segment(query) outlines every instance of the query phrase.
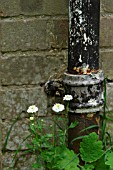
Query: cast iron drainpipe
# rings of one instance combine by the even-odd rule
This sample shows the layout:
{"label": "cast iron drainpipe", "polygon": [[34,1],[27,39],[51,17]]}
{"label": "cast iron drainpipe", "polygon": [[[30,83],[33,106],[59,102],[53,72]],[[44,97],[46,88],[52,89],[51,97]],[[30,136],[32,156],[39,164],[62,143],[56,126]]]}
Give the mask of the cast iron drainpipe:
{"label": "cast iron drainpipe", "polygon": [[[73,100],[69,104],[69,125],[76,120],[78,121],[78,125],[73,129],[69,129],[68,134],[68,142],[69,148],[73,150],[77,153],[79,152],[79,148],[80,140],[75,140],[77,141],[72,142],[73,139],[79,136],[87,134],[93,131],[95,131],[98,135],[99,133],[100,118],[99,114],[103,107],[103,84],[104,76],[102,70],[99,69],[99,36],[100,4],[100,0],[69,0],[69,39],[68,62],[68,70],[64,73],[64,77],[63,81],[65,90],[65,94],[70,94],[73,96]],[[92,125],[98,125],[98,127],[84,132],[80,134],[80,131]]]}

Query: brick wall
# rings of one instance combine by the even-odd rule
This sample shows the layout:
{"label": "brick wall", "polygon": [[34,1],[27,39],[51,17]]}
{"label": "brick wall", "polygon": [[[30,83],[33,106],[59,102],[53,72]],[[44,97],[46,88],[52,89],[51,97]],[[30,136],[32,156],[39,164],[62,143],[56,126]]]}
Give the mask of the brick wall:
{"label": "brick wall", "polygon": [[[48,103],[47,96],[44,92],[44,85],[50,77],[54,76],[62,68],[66,67],[67,48],[68,32],[68,0],[11,0],[13,1],[5,0],[1,0],[0,3],[0,64],[1,62],[0,71],[0,109],[1,107],[0,116],[0,127],[2,130],[2,140],[0,142],[0,148],[2,148],[6,134],[14,118],[18,115],[22,113],[22,115],[20,119],[13,129],[11,135],[9,142],[7,146],[7,151],[2,158],[2,165],[1,169],[6,170],[7,168],[12,166],[11,162],[14,151],[18,145],[28,133],[28,119],[26,115],[26,111],[29,105],[34,104],[38,105],[40,111],[39,112],[40,116],[47,117],[47,113]],[[100,67],[104,70],[105,74],[108,78],[109,82],[107,88],[109,108],[113,111],[113,92],[112,94],[113,88],[113,68],[112,70],[113,62],[113,4],[113,0],[101,0],[101,13],[100,36]],[[32,162],[32,157],[28,155],[25,159],[30,161],[23,161],[22,162],[23,158],[20,159],[18,164],[15,169],[28,170],[28,168]],[[22,149],[26,149],[24,144]]]}
{"label": "brick wall", "polygon": [[101,67],[104,71],[105,75],[108,79],[107,91],[108,97],[108,104],[110,109],[113,110],[113,95],[112,91],[113,87],[112,81],[113,83],[113,1],[111,0],[102,0],[102,4],[101,17],[100,34],[100,63]]}

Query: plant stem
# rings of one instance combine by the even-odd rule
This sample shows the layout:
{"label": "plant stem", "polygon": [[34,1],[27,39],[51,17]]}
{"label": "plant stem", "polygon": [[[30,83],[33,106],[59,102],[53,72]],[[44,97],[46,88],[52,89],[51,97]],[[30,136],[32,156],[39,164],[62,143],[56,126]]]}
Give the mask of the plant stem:
{"label": "plant stem", "polygon": [[54,115],[54,119],[53,123],[54,121],[53,132],[53,145],[55,148],[56,144],[56,125],[55,121],[55,117]]}
{"label": "plant stem", "polygon": [[104,111],[102,121],[102,140],[104,148],[105,150],[106,148],[106,135],[105,137],[106,133],[106,88],[107,78],[105,78],[104,81]]}

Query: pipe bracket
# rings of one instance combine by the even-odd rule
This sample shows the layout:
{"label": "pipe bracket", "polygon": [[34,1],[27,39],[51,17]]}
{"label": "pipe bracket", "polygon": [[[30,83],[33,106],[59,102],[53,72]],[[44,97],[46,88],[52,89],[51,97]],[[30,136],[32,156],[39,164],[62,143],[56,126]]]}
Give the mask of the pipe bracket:
{"label": "pipe bracket", "polygon": [[85,113],[96,112],[102,110],[104,102],[103,86],[104,76],[103,72],[100,69],[97,73],[93,73],[80,75],[68,74],[70,73],[66,72],[64,74],[63,84],[64,83],[65,94],[70,94],[73,96],[73,100],[69,102],[69,112],[74,113]]}

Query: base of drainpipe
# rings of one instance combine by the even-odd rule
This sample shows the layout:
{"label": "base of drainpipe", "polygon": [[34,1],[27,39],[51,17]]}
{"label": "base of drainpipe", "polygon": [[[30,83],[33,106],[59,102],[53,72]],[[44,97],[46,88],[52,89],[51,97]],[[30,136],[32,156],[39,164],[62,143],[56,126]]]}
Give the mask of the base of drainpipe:
{"label": "base of drainpipe", "polygon": [[[100,112],[102,112],[103,111],[104,99],[103,95],[104,91],[104,82],[103,84],[104,79],[104,75],[101,69],[97,73],[93,73],[82,75],[76,75],[70,74],[67,72],[64,73],[64,77],[63,82],[64,84],[65,94],[70,94],[73,96],[73,100],[69,102],[69,112],[68,116],[69,120],[69,126],[72,122],[77,121],[78,121],[78,125],[75,128],[71,129],[68,130],[68,145],[70,149],[74,150],[75,153],[79,153],[80,140],[75,140],[77,141],[72,142],[72,140],[80,136],[86,135],[92,132],[96,132],[100,137],[101,135],[101,133],[99,129],[100,125]],[[97,127],[81,132],[81,131],[90,126],[92,126],[93,125],[97,125]]]}

